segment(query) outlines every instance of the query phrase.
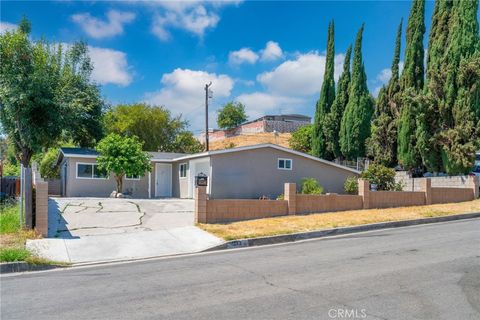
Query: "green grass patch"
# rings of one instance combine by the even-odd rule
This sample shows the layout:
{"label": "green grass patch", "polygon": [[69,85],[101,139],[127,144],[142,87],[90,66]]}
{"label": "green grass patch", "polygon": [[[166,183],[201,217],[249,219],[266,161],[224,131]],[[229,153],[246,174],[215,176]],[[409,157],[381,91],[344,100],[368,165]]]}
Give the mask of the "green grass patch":
{"label": "green grass patch", "polygon": [[25,243],[27,239],[35,239],[40,237],[34,230],[29,230],[21,228],[20,223],[19,208],[19,204],[2,204],[0,208],[0,262],[9,262],[24,261],[30,264],[43,265],[69,265],[67,264],[52,261],[37,256],[29,251],[25,248]]}
{"label": "green grass patch", "polygon": [[31,256],[30,252],[24,248],[3,248],[1,249],[0,250],[0,262],[9,262],[20,261],[24,261]]}
{"label": "green grass patch", "polygon": [[0,234],[5,234],[17,232],[20,228],[19,205],[18,204],[14,205],[2,205],[0,213]]}

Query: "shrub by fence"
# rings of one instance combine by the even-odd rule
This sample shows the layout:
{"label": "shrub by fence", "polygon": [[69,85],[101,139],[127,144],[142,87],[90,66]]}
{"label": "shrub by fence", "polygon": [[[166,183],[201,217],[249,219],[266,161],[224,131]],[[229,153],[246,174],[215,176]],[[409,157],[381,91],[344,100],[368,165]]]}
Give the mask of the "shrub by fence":
{"label": "shrub by fence", "polygon": [[234,199],[222,199],[208,200],[205,187],[197,187],[195,194],[195,218],[197,223],[215,223],[264,218],[277,216],[338,211],[362,209],[397,207],[468,201],[478,198],[478,180],[474,177],[470,177],[463,188],[444,188],[438,187],[432,188],[430,179],[426,178],[418,181],[420,191],[371,191],[368,181],[359,178],[359,195],[343,195],[337,194],[313,195],[297,194],[295,183],[285,183],[284,200],[256,200]]}

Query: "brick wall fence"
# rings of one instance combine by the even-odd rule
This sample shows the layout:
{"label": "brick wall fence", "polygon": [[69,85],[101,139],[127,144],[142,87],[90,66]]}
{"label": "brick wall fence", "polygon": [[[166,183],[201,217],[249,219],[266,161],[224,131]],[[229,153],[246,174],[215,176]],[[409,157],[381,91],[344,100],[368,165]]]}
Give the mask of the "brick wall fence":
{"label": "brick wall fence", "polygon": [[214,223],[246,220],[289,215],[364,209],[399,207],[468,201],[478,198],[478,180],[474,177],[470,177],[463,188],[439,187],[433,187],[430,178],[418,179],[419,191],[371,191],[368,181],[359,178],[359,195],[332,194],[320,195],[306,195],[296,193],[296,183],[286,183],[284,187],[284,200],[257,200],[235,199],[221,199],[209,200],[204,187],[197,187],[195,193],[195,223]]}

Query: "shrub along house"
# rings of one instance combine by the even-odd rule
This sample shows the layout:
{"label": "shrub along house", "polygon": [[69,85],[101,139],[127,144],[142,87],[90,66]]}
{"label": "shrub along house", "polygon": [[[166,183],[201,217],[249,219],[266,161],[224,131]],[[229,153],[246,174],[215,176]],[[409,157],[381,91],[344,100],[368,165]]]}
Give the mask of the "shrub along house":
{"label": "shrub along house", "polygon": [[[310,155],[272,144],[260,144],[250,146],[192,154],[185,154],[158,152],[150,152],[152,167],[151,171],[140,177],[124,177],[123,191],[137,198],[175,197],[182,198],[193,198],[196,176],[202,173],[208,176],[207,191],[211,199],[234,198],[254,199],[264,196],[274,199],[283,192],[283,185],[287,182],[294,182],[300,185],[303,178],[310,177],[315,178],[324,188],[325,192],[336,193],[343,193],[343,183],[350,176],[359,176],[360,172]],[[73,148],[61,148],[57,163],[61,169],[62,197],[107,197],[115,188],[116,184],[113,176],[100,171],[96,164],[97,152],[91,149]]]}

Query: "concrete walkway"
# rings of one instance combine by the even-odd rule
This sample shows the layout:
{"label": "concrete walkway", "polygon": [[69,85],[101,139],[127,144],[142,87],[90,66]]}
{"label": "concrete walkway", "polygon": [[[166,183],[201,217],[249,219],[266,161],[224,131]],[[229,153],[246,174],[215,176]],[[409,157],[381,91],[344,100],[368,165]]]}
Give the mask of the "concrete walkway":
{"label": "concrete walkway", "polygon": [[51,198],[49,202],[49,238],[27,241],[26,247],[38,255],[55,261],[79,264],[109,261],[137,259],[179,254],[199,252],[224,242],[220,239],[194,226],[193,211],[193,201],[176,199],[135,200],[131,199],[79,198]]}

